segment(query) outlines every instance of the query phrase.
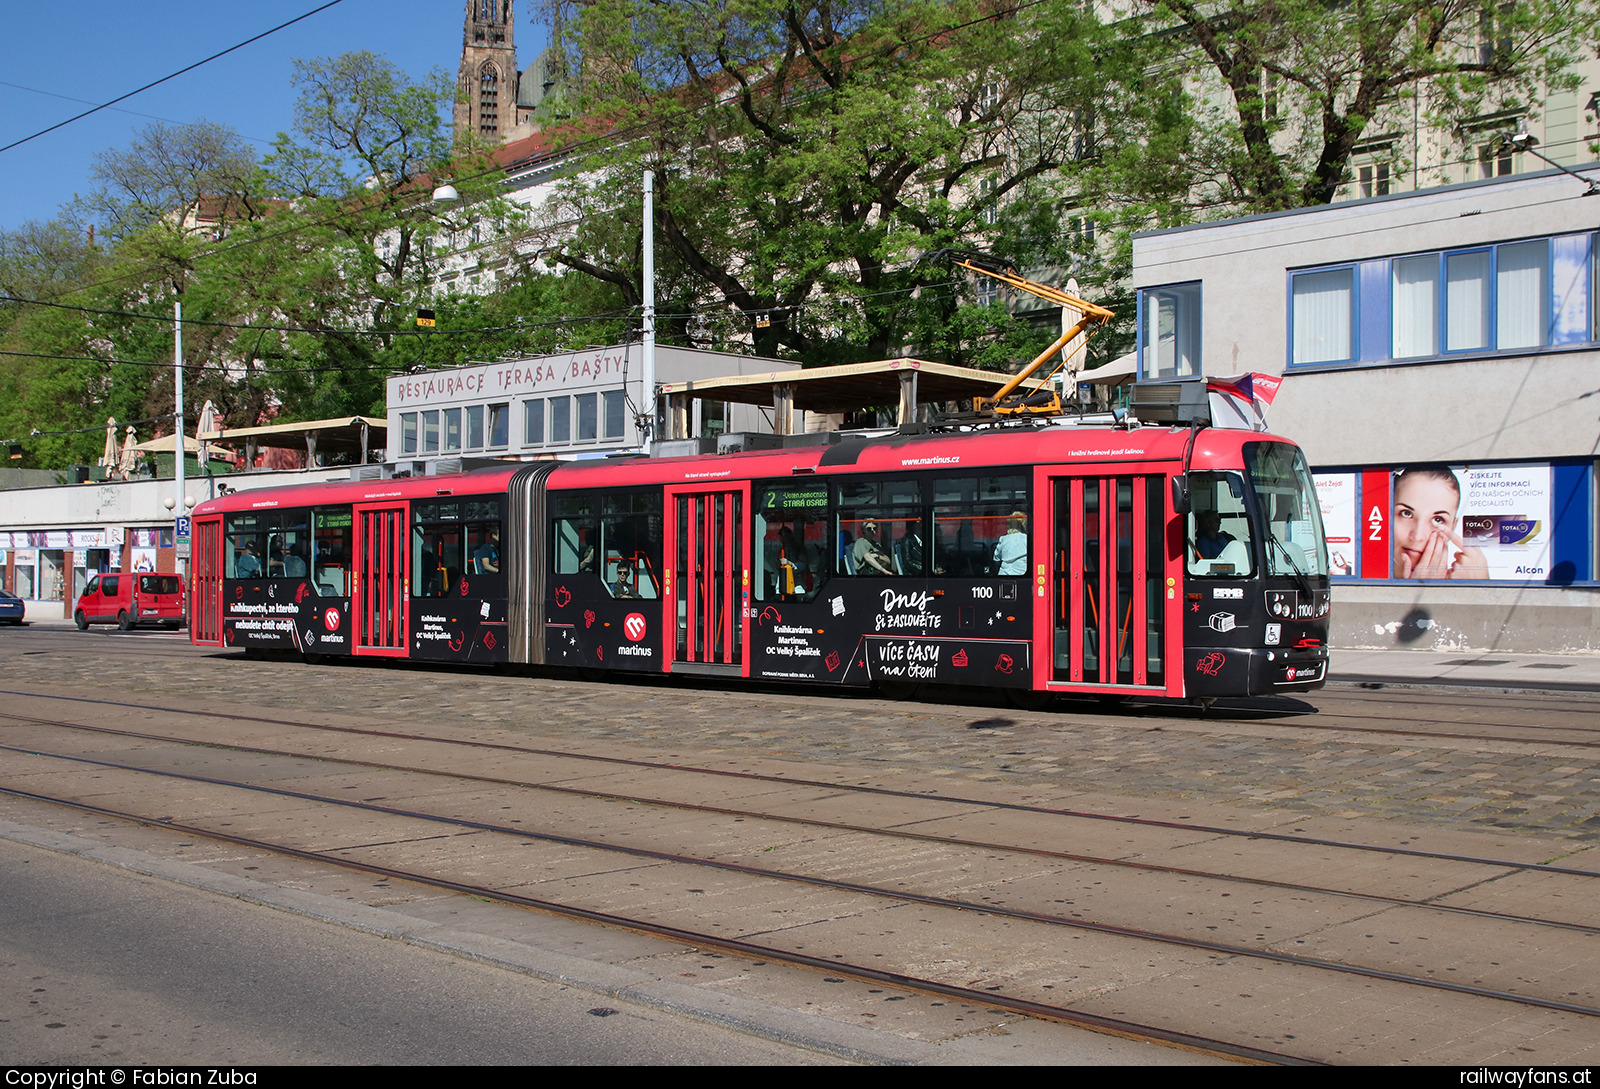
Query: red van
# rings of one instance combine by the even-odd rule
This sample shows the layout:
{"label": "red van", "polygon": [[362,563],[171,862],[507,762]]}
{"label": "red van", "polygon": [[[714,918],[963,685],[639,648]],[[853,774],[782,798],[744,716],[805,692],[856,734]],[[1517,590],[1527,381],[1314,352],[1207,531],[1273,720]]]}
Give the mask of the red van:
{"label": "red van", "polygon": [[183,580],[175,574],[137,573],[122,572],[103,574],[92,578],[78,600],[73,618],[79,630],[86,630],[91,623],[116,623],[124,632],[142,624],[157,624],[173,629],[179,628],[184,621],[185,598]]}

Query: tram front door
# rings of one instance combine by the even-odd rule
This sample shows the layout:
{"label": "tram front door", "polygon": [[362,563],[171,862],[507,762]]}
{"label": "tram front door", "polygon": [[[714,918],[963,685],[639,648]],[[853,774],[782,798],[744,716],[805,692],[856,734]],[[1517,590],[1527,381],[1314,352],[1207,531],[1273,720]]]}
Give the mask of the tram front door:
{"label": "tram front door", "polygon": [[358,505],[354,507],[355,532],[353,546],[355,558],[351,599],[353,651],[356,655],[403,656],[407,650],[410,559],[407,544],[407,505]]}
{"label": "tram front door", "polygon": [[745,621],[750,601],[749,563],[745,548],[749,491],[746,486],[722,490],[667,488],[666,497],[668,552],[663,591],[671,647],[669,653],[672,671],[748,675],[748,626]]}
{"label": "tram front door", "polygon": [[1053,520],[1048,644],[1052,649],[1048,682],[1052,687],[1166,691],[1177,678],[1168,664],[1178,660],[1176,611],[1178,566],[1168,558],[1165,475],[1157,474],[1050,478]]}

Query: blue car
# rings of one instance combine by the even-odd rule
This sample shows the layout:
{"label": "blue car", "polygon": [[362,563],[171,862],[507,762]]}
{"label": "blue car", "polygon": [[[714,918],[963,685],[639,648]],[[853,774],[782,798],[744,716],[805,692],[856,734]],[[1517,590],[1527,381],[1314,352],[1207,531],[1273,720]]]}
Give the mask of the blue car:
{"label": "blue car", "polygon": [[10,592],[0,589],[0,622],[16,625],[22,625],[25,615],[25,606],[23,600]]}

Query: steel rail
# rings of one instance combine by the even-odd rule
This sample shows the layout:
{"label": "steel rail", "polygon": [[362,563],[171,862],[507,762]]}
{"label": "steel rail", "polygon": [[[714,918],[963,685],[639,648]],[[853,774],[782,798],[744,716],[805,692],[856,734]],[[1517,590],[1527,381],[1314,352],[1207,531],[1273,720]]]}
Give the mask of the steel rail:
{"label": "steel rail", "polygon": [[1071,862],[1098,865],[1326,896],[1600,935],[1600,926],[1432,902],[1265,878],[985,840],[979,840],[870,825],[645,796],[636,791],[624,794],[587,787],[572,787],[481,774],[255,746],[228,741],[201,740],[0,712],[0,718],[104,735],[194,747],[339,764],[375,770],[441,777],[477,783],[610,801],[637,803],[670,809],[768,821],[977,850],[1007,852]]}
{"label": "steel rail", "polygon": [[[1600,1008],[1328,960],[1055,915],[800,874],[655,850],[607,843],[407,809],[161,769],[152,769],[71,754],[52,753],[38,749],[0,745],[3,751],[228,788],[486,832],[650,860],[695,866],[736,874],[855,893],[866,896],[1039,923],[1228,956],[1237,956],[1467,995],[1589,1017],[1600,1017]],[[2,786],[0,792],[23,794]]]}
{"label": "steel rail", "polygon": [[557,757],[656,770],[671,770],[751,781],[821,788],[878,796],[945,802],[1000,810],[1211,834],[1228,837],[1331,847],[1348,850],[1508,868],[1516,870],[1600,878],[1600,871],[1555,865],[1354,842],[1260,830],[1246,830],[1179,821],[1049,807],[928,792],[919,792],[753,772],[697,767],[690,765],[483,741],[443,738],[431,735],[234,714],[228,712],[149,705],[91,697],[66,696],[0,689],[0,696],[7,695],[92,704],[302,728],[392,739],[434,741],[450,745],[538,756]]}

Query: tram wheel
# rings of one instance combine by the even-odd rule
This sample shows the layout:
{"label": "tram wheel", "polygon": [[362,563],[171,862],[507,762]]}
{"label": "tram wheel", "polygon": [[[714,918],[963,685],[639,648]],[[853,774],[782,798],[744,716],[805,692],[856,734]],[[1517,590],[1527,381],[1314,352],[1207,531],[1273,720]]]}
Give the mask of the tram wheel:
{"label": "tram wheel", "polygon": [[118,612],[117,625],[118,629],[125,632],[133,630],[134,626],[134,622],[125,610]]}
{"label": "tram wheel", "polygon": [[1004,690],[1010,703],[1019,709],[1030,711],[1040,711],[1045,709],[1055,700],[1055,695],[1047,691],[1037,691],[1028,689],[1008,688]]}
{"label": "tram wheel", "polygon": [[74,621],[77,628],[81,631],[88,630],[89,626],[85,613],[80,609],[75,612],[74,617]]}

